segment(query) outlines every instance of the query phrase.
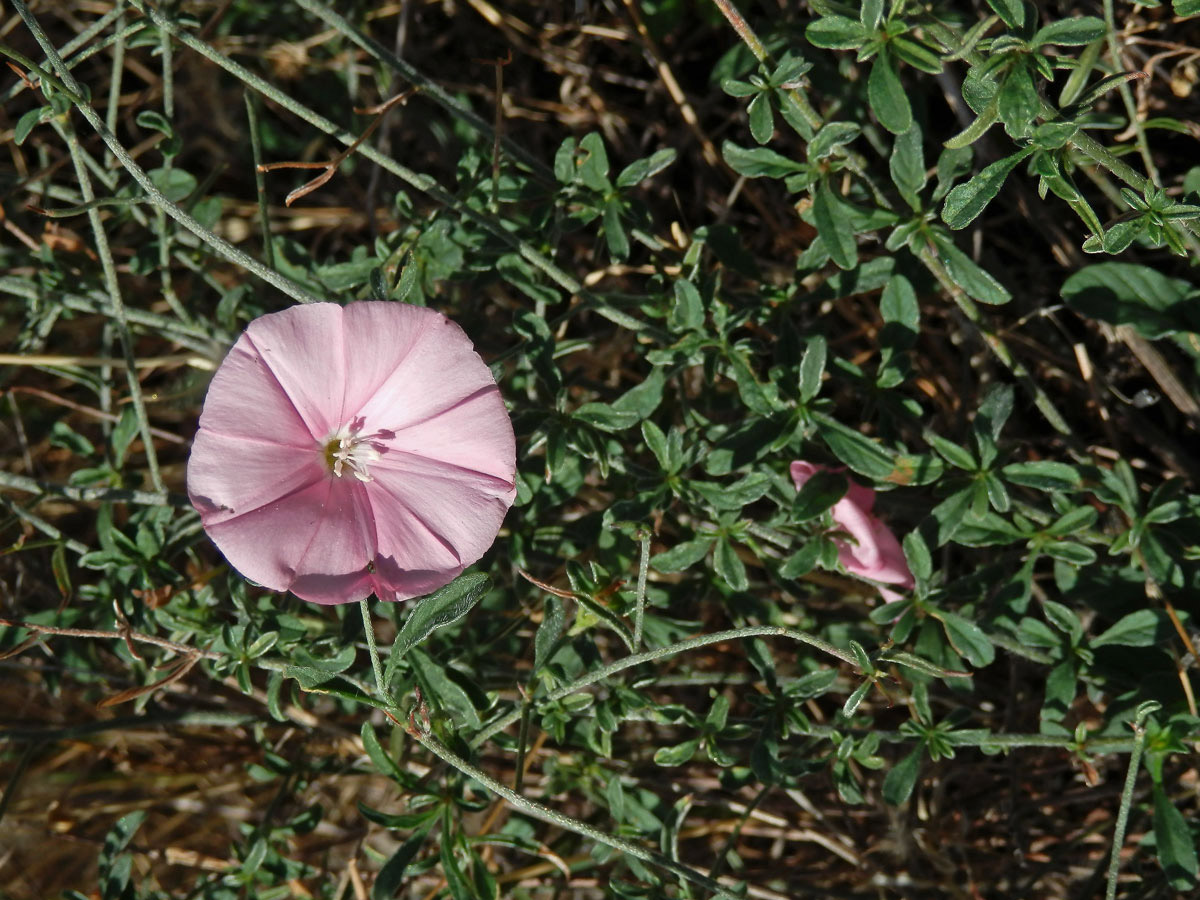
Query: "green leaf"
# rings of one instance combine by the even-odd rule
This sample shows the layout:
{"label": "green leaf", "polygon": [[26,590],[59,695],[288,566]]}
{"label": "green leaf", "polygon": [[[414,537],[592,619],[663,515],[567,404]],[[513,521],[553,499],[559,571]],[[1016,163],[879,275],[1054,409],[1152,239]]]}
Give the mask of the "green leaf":
{"label": "green leaf", "polygon": [[928,74],[937,75],[941,73],[943,66],[941,58],[935,53],[923,45],[904,36],[899,36],[890,40],[890,47],[898,59]]}
{"label": "green leaf", "polygon": [[943,611],[937,614],[943,625],[948,639],[955,650],[977,668],[989,665],[995,659],[995,649],[983,631],[976,625],[957,614]]}
{"label": "green leaf", "polygon": [[126,453],[131,442],[139,434],[139,427],[136,414],[132,405],[127,405],[123,410],[120,418],[114,427],[110,438],[115,465],[119,470],[124,464]]}
{"label": "green leaf", "polygon": [[1042,545],[1042,550],[1048,557],[1078,567],[1086,566],[1095,562],[1097,558],[1095,551],[1085,545],[1076,542],[1066,541],[1057,541]]}
{"label": "green leaf", "polygon": [[933,237],[941,259],[951,280],[977,301],[994,305],[1004,304],[1011,300],[1012,296],[1004,286],[988,272],[982,268],[956,246],[949,236],[935,231]]}
{"label": "green leaf", "polygon": [[1012,483],[1047,491],[1076,489],[1082,486],[1082,477],[1076,468],[1067,464],[1050,461],[1034,461],[1022,463],[1013,463],[1005,466],[1000,470],[1004,478]]}
{"label": "green leaf", "polygon": [[20,116],[14,128],[14,141],[18,146],[22,145],[34,128],[46,118],[52,117],[54,111],[49,107],[37,107],[26,112]]}
{"label": "green leaf", "polygon": [[790,520],[794,522],[803,522],[820,515],[830,508],[845,496],[849,486],[849,480],[839,472],[825,471],[818,471],[807,480],[798,492],[792,504]]}
{"label": "green leaf", "polygon": [[957,468],[970,472],[976,471],[979,467],[977,462],[969,451],[935,433],[931,432],[926,435],[934,450],[948,462]]}
{"label": "green leaf", "polygon": [[799,389],[802,402],[807,403],[817,396],[820,391],[822,376],[825,368],[827,348],[827,342],[823,336],[815,335],[809,341],[802,359],[800,368]]}
{"label": "green leaf", "polygon": [[1027,8],[1022,0],[987,0],[988,4],[997,14],[1009,29],[1019,31],[1025,26]]}
{"label": "green leaf", "polygon": [[364,722],[361,727],[360,732],[363,745],[368,757],[378,772],[388,777],[402,785],[407,785],[411,779],[391,756],[384,749],[373,727],[370,722]]}
{"label": "green leaf", "polygon": [[938,524],[937,544],[940,546],[951,540],[962,525],[972,501],[972,492],[969,488],[957,492],[936,505],[929,513]]}
{"label": "green leaf", "polygon": [[1154,646],[1170,632],[1170,623],[1162,611],[1151,609],[1141,609],[1124,616],[1089,643],[1092,648],[1109,645],[1139,647]]}
{"label": "green leaf", "polygon": [[179,168],[156,168],[147,173],[156,187],[173,202],[178,203],[188,197],[196,190],[198,183],[196,178],[189,173]]}
{"label": "green leaf", "polygon": [[[417,601],[403,624],[392,647],[391,654],[397,661],[436,630],[457,621],[467,614],[491,588],[491,579],[483,573],[469,573],[460,576],[448,585]],[[389,658],[389,669],[393,665]]]}
{"label": "green leaf", "polygon": [[1173,0],[1173,6],[1174,14],[1179,17],[1190,17],[1200,15],[1200,0]]}
{"label": "green leaf", "polygon": [[595,402],[583,403],[574,413],[573,417],[601,431],[608,433],[618,433],[626,430],[638,424],[642,417],[636,411],[622,410],[607,404]]}
{"label": "green leaf", "polygon": [[926,175],[923,148],[923,134],[919,125],[913,124],[910,128],[895,137],[889,163],[889,168],[892,179],[904,200],[915,210],[919,210],[921,206],[919,195],[926,182]]}
{"label": "green leaf", "polygon": [[761,93],[750,102],[747,109],[752,137],[760,144],[767,144],[774,135],[774,119],[769,94]]}
{"label": "green leaf", "polygon": [[748,590],[749,584],[745,567],[731,542],[723,538],[716,543],[714,555],[714,568],[719,576],[735,591],[742,592]]}
{"label": "green leaf", "polygon": [[810,161],[814,162],[828,158],[840,147],[855,140],[861,132],[861,128],[857,123],[833,121],[827,123],[821,127],[807,147],[807,155]]}
{"label": "green leaf", "polygon": [[1036,32],[1029,44],[1035,48],[1047,44],[1076,46],[1088,44],[1104,36],[1105,32],[1105,24],[1103,20],[1089,16],[1062,18],[1047,25]]}
{"label": "green leaf", "polygon": [[829,187],[826,181],[822,181],[817,185],[813,197],[813,214],[816,227],[830,253],[830,257],[839,268],[846,270],[854,268],[858,261],[856,241],[848,213],[845,206]]}
{"label": "green leaf", "polygon": [[1035,86],[1030,68],[1024,65],[1018,65],[1010,71],[1002,84],[998,98],[998,115],[1005,124],[1009,134],[1014,137],[1023,137],[1029,133],[1040,109],[1041,102]]}
{"label": "green leaf", "polygon": [[859,22],[844,16],[833,15],[823,17],[810,24],[804,33],[807,40],[815,46],[827,49],[856,49],[868,39],[870,32]]}
{"label": "green leaf", "polygon": [[699,748],[700,739],[692,739],[674,746],[661,747],[655,753],[653,757],[655,764],[666,767],[672,767],[682,765],[691,760]]}
{"label": "green leaf", "polygon": [[980,214],[997,194],[1010,173],[1016,166],[1033,152],[1033,148],[1024,148],[1016,153],[990,164],[967,182],[954,188],[947,197],[943,209],[942,218],[951,229],[958,230],[965,227]]}
{"label": "green leaf", "polygon": [[916,579],[927,582],[932,576],[932,561],[929,549],[924,539],[918,530],[907,533],[902,542],[902,548],[910,570]]}
{"label": "green leaf", "polygon": [[618,174],[615,185],[619,188],[628,188],[641,183],[667,168],[675,161],[677,154],[675,148],[665,148],[656,152],[649,157],[637,160],[626,167]]}
{"label": "green leaf", "polygon": [[795,553],[790,556],[780,568],[779,573],[781,577],[789,579],[798,579],[809,573],[816,565],[821,553],[822,542],[819,538],[808,541]]}
{"label": "green leaf", "polygon": [[431,828],[427,826],[417,830],[399,847],[381,868],[374,881],[371,891],[371,900],[393,900],[403,885],[405,873],[409,865],[416,857],[423,846]]}
{"label": "green leaf", "polygon": [[666,383],[666,376],[662,367],[654,367],[643,380],[611,403],[611,409],[621,413],[631,413],[643,420],[651,415],[658,407],[662,400],[663,390]]}
{"label": "green leaf", "polygon": [[661,573],[670,574],[681,572],[689,568],[696,563],[705,558],[716,539],[715,536],[698,538],[678,544],[670,550],[655,555],[650,561],[651,566]]}
{"label": "green leaf", "polygon": [[622,261],[628,258],[630,250],[629,242],[621,216],[621,209],[619,200],[613,199],[605,203],[603,217],[603,230],[610,256],[615,261]]}
{"label": "green leaf", "polygon": [[814,418],[821,436],[835,456],[854,471],[874,479],[884,479],[891,475],[895,467],[892,455],[875,441],[823,414],[815,414]]}
{"label": "green leaf", "polygon": [[603,140],[599,134],[592,132],[587,135],[580,141],[579,148],[584,157],[578,164],[577,173],[579,178],[585,186],[597,192],[606,193],[611,187],[608,180],[609,164]]}
{"label": "green leaf", "polygon": [[726,139],[722,145],[722,155],[727,164],[738,174],[751,178],[767,177],[772,178],[780,178],[799,172],[807,171],[808,165],[789,158],[767,147],[744,148]]}
{"label": "green leaf", "polygon": [[910,753],[888,771],[882,786],[882,796],[886,803],[895,806],[904,803],[909,797],[915,784],[925,749],[923,741],[917,745]]}
{"label": "green leaf", "polygon": [[1186,820],[1173,804],[1161,785],[1157,783],[1153,785],[1155,846],[1159,861],[1172,888],[1178,891],[1189,891],[1196,886],[1198,867],[1196,841]]}
{"label": "green leaf", "polygon": [[671,312],[672,323],[681,329],[700,329],[704,325],[705,313],[703,302],[699,291],[693,283],[686,280],[680,279],[674,282],[674,289],[675,302]]}
{"label": "green leaf", "polygon": [[533,669],[536,674],[550,660],[552,651],[561,634],[565,619],[565,614],[561,600],[553,595],[548,595],[544,602],[542,620],[535,633],[534,642],[535,653]]}
{"label": "green leaf", "polygon": [[913,124],[911,105],[896,70],[895,65],[889,52],[884,51],[874,60],[868,78],[868,101],[880,123],[888,130],[895,134],[900,134],[908,130]]}
{"label": "green leaf", "polygon": [[1177,331],[1200,331],[1200,313],[1196,312],[1200,288],[1184,280],[1172,278],[1149,266],[1118,262],[1103,262],[1083,268],[1067,279],[1061,290],[1062,297],[1069,307],[1086,316],[1115,324],[1130,325],[1145,338],[1154,340]]}
{"label": "green leaf", "polygon": [[904,275],[896,274],[889,279],[882,292],[880,302],[880,313],[885,323],[894,323],[902,326],[915,335],[919,330],[920,311],[916,294],[909,280]]}
{"label": "green leaf", "polygon": [[407,661],[422,690],[424,697],[428,699],[434,709],[457,714],[454,718],[457,725],[464,721],[476,729],[482,724],[477,709],[466,689],[451,676],[448,670],[434,660],[419,647],[414,647],[407,654]]}

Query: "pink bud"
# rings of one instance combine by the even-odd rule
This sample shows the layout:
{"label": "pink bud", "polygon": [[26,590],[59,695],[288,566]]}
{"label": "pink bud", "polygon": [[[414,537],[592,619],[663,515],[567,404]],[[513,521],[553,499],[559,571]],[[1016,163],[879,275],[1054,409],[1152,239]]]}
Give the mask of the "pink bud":
{"label": "pink bud", "polygon": [[[839,561],[848,573],[873,582],[898,585],[906,589],[914,588],[915,583],[898,540],[889,528],[872,512],[876,492],[851,480],[847,494],[833,506],[831,512],[837,526],[849,534],[853,541],[834,539],[839,551]],[[791,463],[790,472],[798,491],[817,471],[829,470],[825,467],[798,460]],[[884,587],[878,587],[885,601],[901,600],[901,594]]]}

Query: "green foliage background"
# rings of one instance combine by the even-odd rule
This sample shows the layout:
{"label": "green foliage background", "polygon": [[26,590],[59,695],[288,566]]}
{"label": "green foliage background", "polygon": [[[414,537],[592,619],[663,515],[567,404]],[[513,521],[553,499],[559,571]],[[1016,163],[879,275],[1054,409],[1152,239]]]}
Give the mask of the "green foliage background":
{"label": "green foliage background", "polygon": [[[1195,166],[1195,3],[704,2],[377,4],[145,2],[33,5],[15,0],[0,46],[17,71],[8,82],[0,318],[12,351],[4,357],[3,592],[0,828],[15,836],[0,866],[3,896],[432,897],[962,896],[1165,896],[1194,888],[1197,874],[1195,599],[1200,593],[1197,430],[1200,168]],[[411,605],[373,604],[369,645],[358,609],[315,607],[252,587],[219,558],[182,493],[186,451],[208,376],[247,321],[295,302],[371,298],[435,306],[463,325],[495,372],[518,432],[519,495],[492,552],[449,588]],[[900,536],[918,587],[896,603],[838,569],[832,508],[850,478],[878,490],[877,512]],[[840,469],[795,491],[787,470],[794,458]],[[329,162],[314,173],[271,165]]]}

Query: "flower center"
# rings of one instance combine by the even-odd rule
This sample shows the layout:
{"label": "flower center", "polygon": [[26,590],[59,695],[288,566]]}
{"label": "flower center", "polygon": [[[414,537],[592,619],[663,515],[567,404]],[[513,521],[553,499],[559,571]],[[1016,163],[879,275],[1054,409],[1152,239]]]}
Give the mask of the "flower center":
{"label": "flower center", "polygon": [[365,435],[361,434],[362,423],[361,419],[356,419],[331,434],[324,443],[323,453],[325,462],[335,477],[342,477],[345,469],[361,482],[371,482],[373,478],[369,472],[369,465],[380,459],[383,448],[379,443],[379,439],[391,436],[390,432],[380,431]]}

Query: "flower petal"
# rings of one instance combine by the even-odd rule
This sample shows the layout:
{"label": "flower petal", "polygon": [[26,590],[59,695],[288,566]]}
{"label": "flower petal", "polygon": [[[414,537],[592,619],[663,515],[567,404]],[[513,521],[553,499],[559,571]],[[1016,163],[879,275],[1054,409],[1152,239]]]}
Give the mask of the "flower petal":
{"label": "flower petal", "polygon": [[274,442],[283,446],[310,448],[319,437],[315,438],[286,391],[264,362],[252,343],[243,334],[229,352],[211,381],[199,421],[200,432]]}
{"label": "flower petal", "polygon": [[[342,326],[342,307],[331,303],[315,303],[290,308],[260,317],[250,324],[239,343],[245,340],[269,370],[293,405],[313,438],[319,442],[343,424],[342,412],[346,372]],[[255,401],[243,392],[239,398],[253,410]]]}
{"label": "flower petal", "polygon": [[224,520],[205,524],[205,530],[232,566],[249,579],[277,591],[288,590],[295,580],[297,567],[307,551],[326,511],[332,479],[322,479],[280,500]]}
{"label": "flower petal", "polygon": [[227,435],[202,428],[197,433],[187,467],[187,486],[190,499],[199,512],[205,526],[241,515],[300,491],[329,476],[320,459],[318,448],[310,441],[304,449],[272,443],[258,438]]}
{"label": "flower petal", "polygon": [[[462,568],[478,560],[492,543],[515,494],[515,487],[511,481],[475,471],[429,460],[412,454],[389,453],[372,469],[375,479],[369,486],[379,537],[379,555],[393,555],[404,568]],[[419,566],[417,558],[424,557],[431,565]]]}
{"label": "flower petal", "polygon": [[397,432],[408,426],[425,421],[452,408],[479,391],[496,389],[490,370],[475,351],[469,339],[459,326],[434,311],[428,311],[433,317],[371,397],[358,410],[347,407],[347,415],[362,415],[366,430],[384,429]]}
{"label": "flower petal", "polygon": [[364,301],[348,305],[343,311],[343,338],[347,361],[343,412],[346,419],[359,414],[409,356],[426,331],[445,318],[435,310],[392,302]]}

